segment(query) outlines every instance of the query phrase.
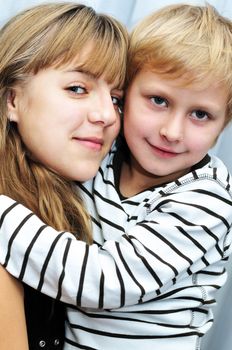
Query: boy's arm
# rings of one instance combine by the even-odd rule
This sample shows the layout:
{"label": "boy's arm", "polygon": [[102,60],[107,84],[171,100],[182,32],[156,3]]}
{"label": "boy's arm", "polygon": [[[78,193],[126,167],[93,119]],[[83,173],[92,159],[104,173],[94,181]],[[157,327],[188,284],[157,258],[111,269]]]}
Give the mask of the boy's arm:
{"label": "boy's arm", "polygon": [[[231,241],[230,225],[232,220],[231,201],[229,195],[225,198],[225,190],[218,185],[214,189],[214,197],[200,195],[195,191],[190,191],[183,194],[173,194],[151,210],[146,219],[138,224],[120,238],[120,242],[109,240],[100,248],[96,245],[88,246],[84,242],[78,241],[69,233],[59,233],[50,227],[45,226],[39,219],[23,206],[4,196],[0,196],[0,206],[2,214],[0,240],[0,262],[6,267],[9,272],[31,286],[51,296],[72,304],[96,308],[115,308],[125,305],[131,305],[155,298],[175,284],[178,278],[184,279],[194,275],[200,271],[207,270],[198,276],[200,281],[203,277],[203,283],[221,286],[224,282],[225,276],[223,262],[228,254]],[[189,284],[194,284],[192,276]],[[222,214],[217,213],[219,207]]]}
{"label": "boy's arm", "polygon": [[4,269],[0,266],[0,334],[0,350],[29,350],[27,336],[26,324],[24,310],[24,304],[23,289],[20,282],[19,282],[13,277]]}

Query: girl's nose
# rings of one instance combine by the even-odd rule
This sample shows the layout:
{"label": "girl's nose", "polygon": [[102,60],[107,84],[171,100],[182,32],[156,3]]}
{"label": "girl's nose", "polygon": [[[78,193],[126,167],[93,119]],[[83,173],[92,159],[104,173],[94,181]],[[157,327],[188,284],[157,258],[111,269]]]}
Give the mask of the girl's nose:
{"label": "girl's nose", "polygon": [[98,101],[95,101],[95,107],[90,110],[88,114],[88,118],[91,123],[98,123],[104,125],[105,127],[108,126],[112,125],[116,122],[118,118],[118,114],[112,101],[112,98],[109,92],[103,95],[105,96],[99,96]]}

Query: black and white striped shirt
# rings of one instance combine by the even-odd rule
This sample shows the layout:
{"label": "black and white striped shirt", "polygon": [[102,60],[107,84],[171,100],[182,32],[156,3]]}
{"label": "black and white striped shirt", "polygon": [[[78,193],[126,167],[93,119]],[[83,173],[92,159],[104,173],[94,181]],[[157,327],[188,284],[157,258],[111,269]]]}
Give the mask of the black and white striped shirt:
{"label": "black and white striped shirt", "polygon": [[71,234],[64,232],[60,233],[45,225],[27,209],[5,196],[0,197],[1,228],[0,239],[0,262],[14,275],[33,287],[53,297],[78,306],[69,306],[67,310],[66,341],[64,349],[130,350],[128,349],[191,350],[198,349],[202,335],[209,329],[213,321],[211,309],[215,301],[215,293],[224,283],[226,279],[225,265],[231,252],[232,195],[231,190],[231,178],[226,168],[221,161],[213,157],[176,181],[159,187],[149,189],[130,198],[122,198],[115,185],[114,150],[102,163],[101,168],[94,180],[86,183],[82,186],[82,193],[92,217],[95,244],[88,246],[83,242],[77,241]]}

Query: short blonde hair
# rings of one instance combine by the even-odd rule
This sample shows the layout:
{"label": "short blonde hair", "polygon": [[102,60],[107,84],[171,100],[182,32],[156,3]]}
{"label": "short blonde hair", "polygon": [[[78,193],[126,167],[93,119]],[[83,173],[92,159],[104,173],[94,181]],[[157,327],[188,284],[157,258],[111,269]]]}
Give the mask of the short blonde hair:
{"label": "short blonde hair", "polygon": [[224,84],[228,90],[228,106],[226,124],[232,119],[232,22],[219,14],[214,7],[208,4],[204,6],[198,6],[183,4],[178,4],[165,7],[155,12],[144,19],[135,27],[131,34],[128,59],[128,84],[132,81],[137,72],[144,68],[173,78],[186,77],[186,85],[194,82],[199,83],[203,82],[207,84],[213,81]]}

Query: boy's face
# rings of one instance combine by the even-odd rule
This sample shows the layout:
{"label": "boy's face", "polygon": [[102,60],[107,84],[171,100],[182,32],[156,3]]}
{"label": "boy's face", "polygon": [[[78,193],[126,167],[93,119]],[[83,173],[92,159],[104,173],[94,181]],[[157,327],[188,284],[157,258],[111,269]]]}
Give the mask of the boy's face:
{"label": "boy's face", "polygon": [[142,70],[137,75],[131,84],[127,91],[124,114],[124,130],[126,139],[131,152],[132,171],[143,181],[144,187],[171,181],[188,172],[191,167],[202,159],[213,145],[216,139],[222,130],[225,122],[227,101],[228,97],[226,90],[222,85],[212,84],[206,88],[201,88],[196,86],[182,87],[180,79],[174,80],[168,79],[158,74]]}

